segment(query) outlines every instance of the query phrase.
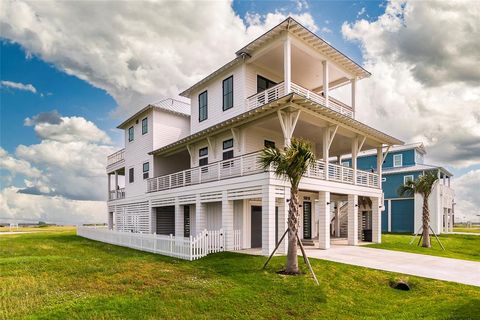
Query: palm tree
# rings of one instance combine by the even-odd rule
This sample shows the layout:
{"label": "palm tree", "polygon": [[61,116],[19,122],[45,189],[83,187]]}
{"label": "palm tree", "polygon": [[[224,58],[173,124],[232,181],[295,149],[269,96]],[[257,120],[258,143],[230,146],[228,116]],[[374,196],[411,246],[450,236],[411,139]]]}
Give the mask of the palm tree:
{"label": "palm tree", "polygon": [[295,138],[291,140],[291,145],[286,147],[282,152],[276,148],[265,148],[262,152],[260,158],[260,163],[264,169],[268,169],[272,166],[276,176],[284,178],[289,180],[291,185],[291,192],[289,204],[288,225],[288,246],[286,266],[284,272],[288,274],[299,274],[297,252],[297,234],[299,227],[299,206],[298,189],[301,178],[312,165],[314,165],[316,158],[310,143],[304,140]]}
{"label": "palm tree", "polygon": [[432,191],[434,184],[438,178],[438,174],[434,171],[428,171],[422,175],[415,180],[409,180],[406,184],[399,187],[398,192],[400,196],[412,196],[416,193],[421,195],[423,197],[422,216],[422,239],[423,237],[422,247],[430,248],[431,246],[429,231],[430,212],[429,211],[428,199]]}

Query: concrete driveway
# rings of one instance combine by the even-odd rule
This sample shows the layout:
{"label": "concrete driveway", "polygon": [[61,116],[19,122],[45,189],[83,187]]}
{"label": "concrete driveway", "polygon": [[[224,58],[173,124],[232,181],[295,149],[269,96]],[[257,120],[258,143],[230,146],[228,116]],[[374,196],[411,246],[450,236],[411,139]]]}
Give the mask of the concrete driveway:
{"label": "concrete driveway", "polygon": [[328,250],[323,250],[311,248],[305,249],[309,257],[376,269],[435,279],[460,283],[469,285],[480,286],[480,262],[462,260],[425,255],[356,246],[350,246],[334,245]]}

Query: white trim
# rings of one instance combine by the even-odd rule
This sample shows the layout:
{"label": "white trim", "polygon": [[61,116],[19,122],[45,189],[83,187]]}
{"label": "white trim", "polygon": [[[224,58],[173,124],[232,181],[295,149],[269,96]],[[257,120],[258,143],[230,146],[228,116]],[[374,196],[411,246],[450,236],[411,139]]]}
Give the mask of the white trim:
{"label": "white trim", "polygon": [[403,178],[404,182],[403,183],[405,186],[407,182],[407,178],[411,178],[412,182],[414,179],[414,175],[405,175]]}
{"label": "white trim", "polygon": [[392,224],[391,217],[391,199],[388,199],[387,201],[388,205],[387,218],[388,219],[387,222],[387,231],[390,232],[391,232],[392,228],[391,229]]}
{"label": "white trim", "polygon": [[350,167],[350,165],[349,161],[344,161],[340,163],[342,164],[341,165],[346,167]]}
{"label": "white trim", "polygon": [[381,183],[382,182],[386,182],[386,177],[382,177]]}
{"label": "white trim", "polygon": [[[394,154],[393,157],[393,167],[402,167],[403,165],[403,154]],[[396,161],[395,159],[399,157],[400,159],[400,164],[398,165],[396,165]]]}

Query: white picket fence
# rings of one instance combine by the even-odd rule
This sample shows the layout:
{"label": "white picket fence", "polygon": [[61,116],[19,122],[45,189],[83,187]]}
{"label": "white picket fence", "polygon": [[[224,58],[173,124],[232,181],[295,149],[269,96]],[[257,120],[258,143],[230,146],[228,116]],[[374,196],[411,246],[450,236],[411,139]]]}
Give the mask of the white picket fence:
{"label": "white picket fence", "polygon": [[[192,261],[203,257],[211,253],[225,251],[225,235],[222,229],[210,231],[205,230],[194,237],[176,237],[172,235],[163,235],[135,233],[124,232],[103,228],[79,226],[77,229],[77,235],[86,238],[111,244],[164,255],[168,256]],[[241,234],[240,230],[234,230],[233,235],[234,241],[233,246],[233,250],[237,250],[241,249]]]}

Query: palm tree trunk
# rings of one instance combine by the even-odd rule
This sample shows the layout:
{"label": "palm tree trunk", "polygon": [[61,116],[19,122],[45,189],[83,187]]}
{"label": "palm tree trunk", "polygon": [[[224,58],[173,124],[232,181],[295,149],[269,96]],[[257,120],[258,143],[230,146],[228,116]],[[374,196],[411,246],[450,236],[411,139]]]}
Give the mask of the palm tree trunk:
{"label": "palm tree trunk", "polygon": [[422,219],[422,230],[423,228],[422,236],[423,240],[422,245],[422,247],[430,248],[431,246],[429,231],[429,223],[430,219],[429,214],[428,199],[428,195],[423,195]]}
{"label": "palm tree trunk", "polygon": [[297,241],[296,232],[297,234],[299,224],[298,223],[298,207],[299,203],[298,196],[298,190],[291,188],[291,195],[289,205],[288,225],[289,229],[288,236],[288,245],[287,258],[285,270],[285,273],[292,274],[298,274],[299,272],[298,266]]}

